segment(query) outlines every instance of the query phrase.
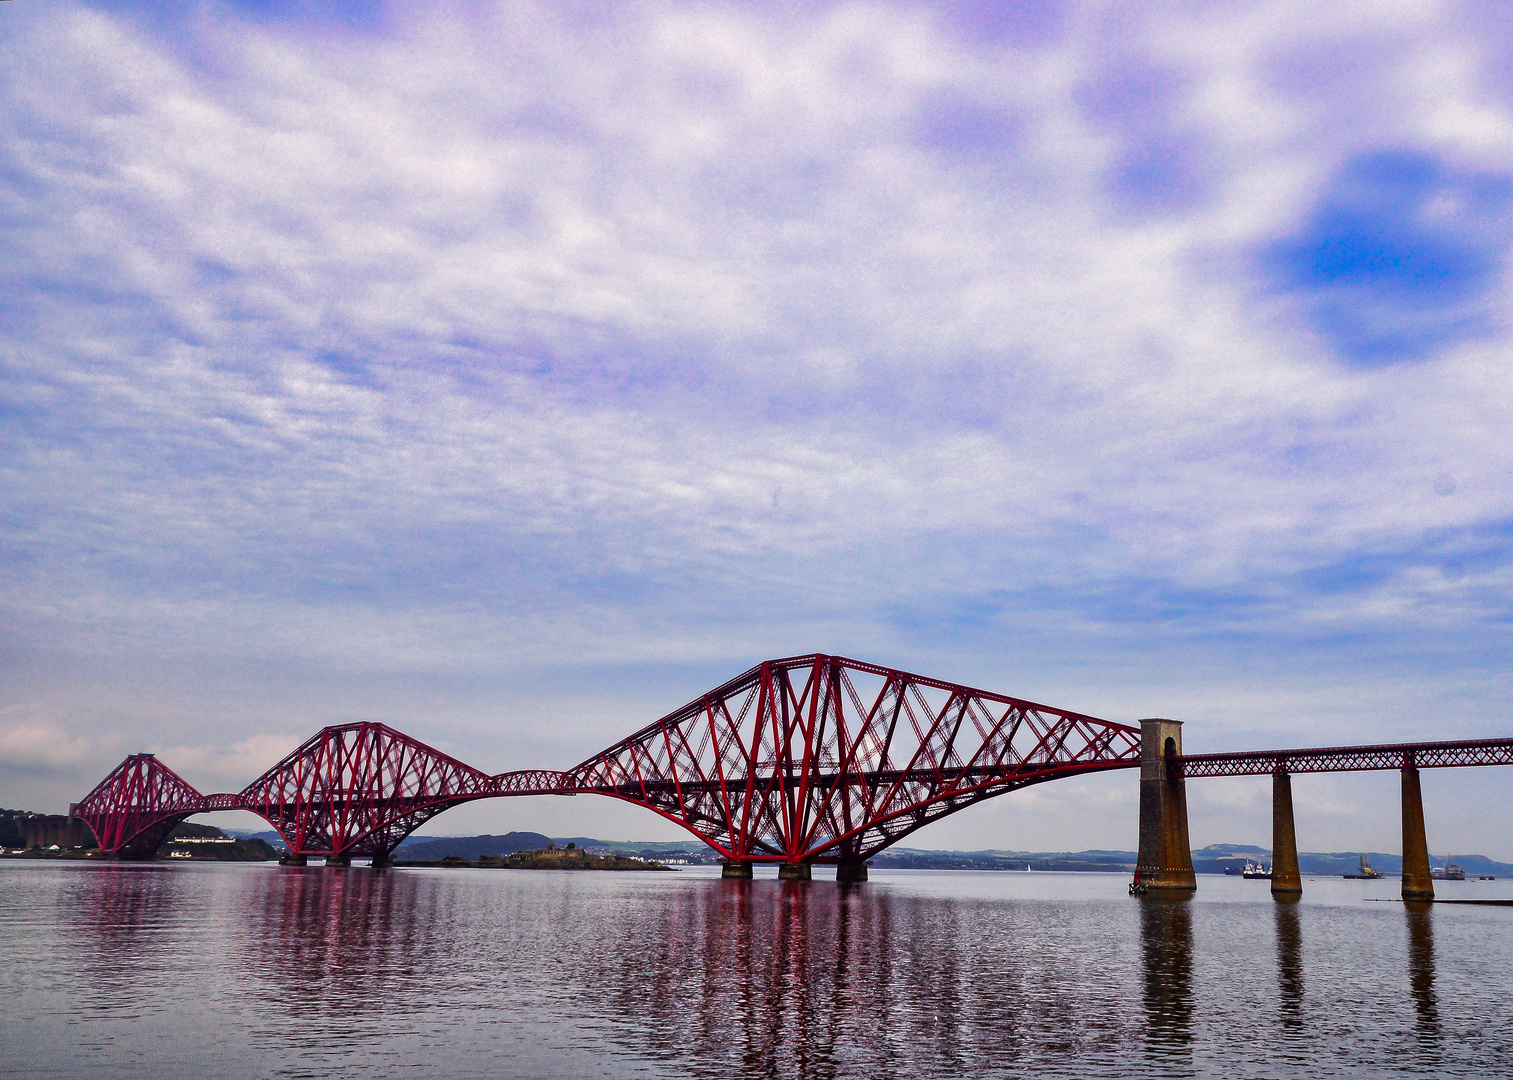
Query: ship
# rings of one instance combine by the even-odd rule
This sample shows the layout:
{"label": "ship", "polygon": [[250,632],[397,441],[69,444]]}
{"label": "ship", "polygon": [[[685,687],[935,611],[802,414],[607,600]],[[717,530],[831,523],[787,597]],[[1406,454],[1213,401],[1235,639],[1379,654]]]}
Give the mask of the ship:
{"label": "ship", "polygon": [[1269,880],[1273,877],[1272,872],[1261,863],[1248,861],[1242,872],[1243,879],[1251,880],[1260,879]]}
{"label": "ship", "polygon": [[1464,881],[1467,875],[1462,867],[1447,860],[1446,865],[1442,868],[1431,868],[1430,875],[1432,880]]}
{"label": "ship", "polygon": [[1384,875],[1370,867],[1366,854],[1361,854],[1359,857],[1360,868],[1358,873],[1348,873],[1342,876],[1347,879],[1378,879]]}

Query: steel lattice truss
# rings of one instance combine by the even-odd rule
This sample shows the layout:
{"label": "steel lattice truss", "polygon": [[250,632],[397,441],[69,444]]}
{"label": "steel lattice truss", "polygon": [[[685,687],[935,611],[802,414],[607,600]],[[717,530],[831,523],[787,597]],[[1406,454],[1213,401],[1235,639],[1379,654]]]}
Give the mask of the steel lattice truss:
{"label": "steel lattice truss", "polygon": [[150,755],[131,756],[72,811],[93,828],[104,852],[147,855],[188,815],[214,810],[247,809],[269,820],[296,855],[386,854],[428,818],[460,803],[486,797],[596,793],[640,804],[684,826],[732,860],[820,862],[862,860],[932,820],[987,798],[1031,784],[1082,773],[1139,765],[1139,729],[834,656],[813,655],[766,662],[565,773],[537,770],[488,775],[380,723],[328,726],[239,793],[203,796]]}
{"label": "steel lattice truss", "polygon": [[1173,760],[1186,778],[1293,773],[1385,770],[1513,764],[1513,738],[1374,745],[1247,752],[1185,756]]}
{"label": "steel lattice truss", "polygon": [[643,805],[686,827],[731,860],[825,862],[863,860],[929,822],[984,799],[1027,785],[1086,772],[1139,765],[1139,729],[843,658],[813,655],[766,662],[568,771],[576,790],[610,795]]}
{"label": "steel lattice truss", "polygon": [[492,793],[490,776],[379,723],[362,723],[324,729],[240,793],[240,806],[266,818],[288,840],[291,851],[354,854],[386,853],[419,825],[453,805]]}
{"label": "steel lattice truss", "polygon": [[90,792],[83,802],[71,808],[71,814],[89,824],[102,851],[137,857],[151,855],[179,821],[204,809],[204,796],[151,754],[130,755]]}
{"label": "steel lattice truss", "polygon": [[495,796],[564,793],[564,773],[532,770],[491,776],[379,723],[360,723],[325,728],[239,793],[203,795],[150,754],[132,755],[70,812],[91,826],[103,851],[134,857],[152,853],[177,823],[194,814],[222,810],[249,810],[265,818],[284,838],[291,852],[308,855],[385,855],[424,821],[464,801]]}

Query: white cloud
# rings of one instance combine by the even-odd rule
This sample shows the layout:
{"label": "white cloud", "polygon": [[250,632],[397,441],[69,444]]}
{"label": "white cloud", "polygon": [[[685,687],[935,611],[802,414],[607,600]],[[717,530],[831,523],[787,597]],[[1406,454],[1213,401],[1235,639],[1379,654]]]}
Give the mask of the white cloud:
{"label": "white cloud", "polygon": [[203,794],[239,791],[276,764],[301,743],[306,736],[259,733],[231,744],[199,744],[166,749],[158,755],[161,759]]}
{"label": "white cloud", "polygon": [[[917,9],[861,4],[769,18],[757,10],[623,6],[609,26],[572,25],[552,6],[515,5],[467,16],[396,6],[382,33],[348,35],[206,14],[175,44],[128,17],[70,5],[5,11],[0,162],[8,173],[3,372],[4,607],[26,638],[67,657],[208,656],[354,672],[466,672],[512,665],[744,664],[756,655],[843,644],[907,659],[961,653],[972,671],[1021,647],[1073,669],[1091,648],[1132,671],[1151,637],[1168,656],[1241,635],[1285,668],[1305,641],[1408,635],[1413,679],[1448,666],[1436,638],[1505,640],[1510,394],[1506,330],[1417,364],[1363,372],[1338,363],[1298,309],[1257,284],[1254,251],[1303,222],[1319,188],[1352,153],[1411,145],[1486,169],[1506,159],[1513,115],[1483,84],[1495,58],[1424,9],[1274,4],[1233,12],[1141,10],[1112,30],[1091,5],[1053,42],[1002,51],[972,46]],[[1121,154],[1168,143],[1198,193],[1189,202],[1143,208],[1114,189]],[[207,777],[255,776],[254,749],[181,751]],[[996,118],[986,150],[961,150],[948,127],[956,116]],[[1189,677],[1222,715],[1226,680],[1173,669],[1165,692]],[[1372,666],[1339,652],[1341,678],[1363,684]],[[1402,41],[1427,42],[1386,66],[1365,60]],[[288,730],[267,708],[249,723]],[[1327,32],[1333,53],[1302,50]]]}
{"label": "white cloud", "polygon": [[71,735],[47,724],[20,723],[0,725],[0,760],[6,768],[21,771],[54,771],[71,770],[94,759],[97,755],[95,742]]}

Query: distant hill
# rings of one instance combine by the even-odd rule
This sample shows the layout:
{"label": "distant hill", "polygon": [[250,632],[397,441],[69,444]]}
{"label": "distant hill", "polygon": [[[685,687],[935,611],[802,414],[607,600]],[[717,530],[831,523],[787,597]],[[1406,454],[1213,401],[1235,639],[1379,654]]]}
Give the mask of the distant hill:
{"label": "distant hill", "polygon": [[278,852],[267,842],[258,838],[236,837],[216,827],[190,822],[179,822],[155,851],[155,857],[161,859],[173,859],[252,862],[270,861],[279,858]]}
{"label": "distant hill", "polygon": [[469,837],[454,837],[438,838],[412,837],[400,844],[395,853],[395,858],[410,861],[437,861],[450,857],[461,858],[474,861],[486,856],[512,855],[521,852],[543,850],[557,842],[544,835],[533,832],[513,831],[502,835],[487,834]]}
{"label": "distant hill", "polygon": [[[1247,859],[1271,863],[1271,850],[1248,845],[1211,845],[1193,852],[1194,866],[1198,872],[1222,873],[1227,866],[1243,866]],[[1338,876],[1358,870],[1360,852],[1299,852],[1299,869],[1303,875]],[[1447,860],[1463,867],[1469,875],[1484,874],[1501,877],[1513,876],[1513,864],[1497,862],[1483,855],[1431,855],[1431,865],[1440,866]],[[1367,859],[1373,868],[1384,874],[1400,874],[1402,870],[1402,855],[1367,851]]]}
{"label": "distant hill", "polygon": [[[691,862],[717,862],[719,854],[696,841],[606,841],[589,837],[550,837],[534,832],[518,831],[500,835],[488,834],[466,837],[411,836],[396,849],[396,857],[409,861],[436,861],[450,856],[472,860],[575,844],[578,849],[651,859],[684,858]],[[1009,870],[1117,872],[1133,872],[1137,852],[1094,848],[1078,852],[1041,852],[1007,849],[956,851],[894,847],[875,856],[871,863],[875,868]],[[1248,861],[1271,862],[1271,850],[1254,845],[1216,844],[1193,850],[1194,869],[1200,873],[1223,873],[1229,866],[1242,867]],[[1338,876],[1357,869],[1359,852],[1304,852],[1299,855],[1300,871],[1306,876]],[[1513,864],[1497,862],[1483,855],[1450,855],[1468,873],[1513,877]],[[1385,874],[1401,873],[1401,855],[1367,852],[1371,866]],[[274,831],[250,832],[232,830],[232,835],[263,840],[279,850],[285,845]],[[1444,856],[1434,856],[1434,866],[1442,865]]]}
{"label": "distant hill", "polygon": [[877,869],[936,869],[1040,871],[1112,872],[1132,872],[1136,857],[1134,852],[1103,850],[1052,853],[1008,850],[954,851],[890,848],[876,855],[869,863]]}
{"label": "distant hill", "polygon": [[[879,853],[871,862],[875,868],[1012,870],[1133,872],[1137,852],[1098,849],[1075,852],[1040,852],[1011,850],[951,851],[892,848]],[[1194,869],[1199,873],[1223,874],[1230,867],[1242,868],[1247,861],[1271,862],[1271,850],[1252,845],[1220,845],[1193,850]],[[1306,876],[1339,876],[1358,869],[1360,852],[1330,853],[1304,852],[1299,855],[1300,871]],[[1513,864],[1500,863],[1480,855],[1452,855],[1449,860],[1461,865],[1468,874],[1490,874],[1500,877],[1513,876]],[[1372,867],[1385,874],[1401,874],[1402,856],[1384,853],[1366,853]],[[1437,867],[1446,860],[1437,855],[1432,861]]]}
{"label": "distant hill", "polygon": [[454,855],[438,860],[396,859],[395,866],[436,868],[589,870],[604,871],[668,871],[672,868],[657,862],[612,854],[594,853],[569,843],[565,849],[552,845],[544,850],[521,851],[502,856],[487,856],[472,861]]}
{"label": "distant hill", "polygon": [[[170,839],[190,838],[197,839],[215,839],[232,835],[216,827],[184,821],[177,824],[169,834]],[[267,835],[277,836],[276,832]]]}
{"label": "distant hill", "polygon": [[[396,850],[396,855],[412,861],[427,861],[454,856],[474,860],[480,857],[513,854],[520,851],[541,850],[552,844],[564,848],[570,843],[587,850],[655,859],[663,856],[692,855],[699,859],[716,857],[714,852],[696,841],[627,842],[602,840],[584,836],[550,837],[534,832],[518,831],[501,835],[487,834],[476,836],[410,836]],[[260,839],[281,851],[287,845],[276,831],[227,830],[227,834],[247,839]]]}

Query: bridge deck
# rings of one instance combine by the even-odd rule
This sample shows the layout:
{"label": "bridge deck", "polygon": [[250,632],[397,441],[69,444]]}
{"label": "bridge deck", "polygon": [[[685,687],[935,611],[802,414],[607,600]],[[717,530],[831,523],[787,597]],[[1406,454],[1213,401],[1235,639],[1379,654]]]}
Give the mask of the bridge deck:
{"label": "bridge deck", "polygon": [[1194,755],[1186,755],[1172,760],[1184,778],[1296,773],[1384,770],[1513,764],[1513,738],[1311,748]]}

